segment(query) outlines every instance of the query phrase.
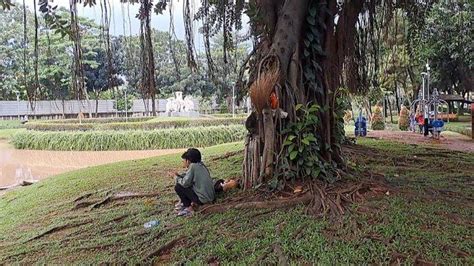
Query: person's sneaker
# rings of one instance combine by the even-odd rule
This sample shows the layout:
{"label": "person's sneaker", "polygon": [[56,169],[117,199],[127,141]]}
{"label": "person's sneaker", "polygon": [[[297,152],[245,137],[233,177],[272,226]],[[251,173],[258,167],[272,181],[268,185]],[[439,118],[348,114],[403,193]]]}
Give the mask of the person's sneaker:
{"label": "person's sneaker", "polygon": [[183,217],[190,216],[194,213],[187,208],[185,208],[183,209],[182,210],[178,212],[177,216],[181,216]]}
{"label": "person's sneaker", "polygon": [[184,208],[183,204],[181,202],[177,202],[179,203],[175,204],[175,210],[180,211]]}

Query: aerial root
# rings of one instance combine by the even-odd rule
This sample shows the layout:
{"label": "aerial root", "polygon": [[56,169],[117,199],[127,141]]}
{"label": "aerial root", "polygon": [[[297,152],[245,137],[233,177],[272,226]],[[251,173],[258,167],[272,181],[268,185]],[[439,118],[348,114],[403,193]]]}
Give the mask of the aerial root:
{"label": "aerial root", "polygon": [[[160,193],[138,193],[122,192],[124,193],[119,193],[114,195],[110,195],[100,200],[96,201],[81,201],[83,199],[87,197],[81,196],[74,200],[76,203],[72,210],[75,210],[85,208],[90,206],[90,210],[92,210],[100,207],[114,201],[122,200],[126,200],[130,199],[139,198],[156,197],[160,195]],[[87,196],[88,197],[91,195]]]}

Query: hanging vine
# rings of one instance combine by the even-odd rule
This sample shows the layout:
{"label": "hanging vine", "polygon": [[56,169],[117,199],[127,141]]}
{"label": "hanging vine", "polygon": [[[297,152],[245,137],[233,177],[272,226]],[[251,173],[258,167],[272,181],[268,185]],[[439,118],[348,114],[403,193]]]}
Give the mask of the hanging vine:
{"label": "hanging vine", "polygon": [[31,98],[30,91],[28,87],[28,79],[27,72],[28,74],[27,63],[27,49],[28,43],[27,28],[27,24],[26,7],[25,0],[23,0],[23,40],[22,44],[23,48],[23,76],[24,88],[27,92],[28,100],[32,99]]}
{"label": "hanging vine", "polygon": [[114,69],[112,61],[112,51],[110,41],[110,21],[109,8],[109,4],[107,0],[103,0],[103,5],[101,5],[103,13],[102,12],[103,24],[103,35],[105,40],[106,48],[105,46],[107,58],[107,85],[109,89],[114,87],[113,80]]}
{"label": "hanging vine", "polygon": [[31,107],[32,105],[32,110],[35,110],[35,107],[38,94],[40,94],[40,86],[38,72],[38,66],[39,54],[38,49],[39,51],[38,42],[38,32],[39,26],[38,22],[37,9],[37,0],[33,0],[34,12],[35,31],[34,52],[34,89],[32,102]]}
{"label": "hanging vine", "polygon": [[141,82],[142,90],[151,98],[152,106],[152,115],[155,116],[156,114],[156,107],[155,98],[156,94],[155,77],[155,65],[153,53],[153,48],[151,34],[152,34],[150,22],[150,14],[152,6],[152,2],[148,0],[140,0],[141,5],[137,17],[141,20],[140,27],[140,40],[142,56],[142,78]]}
{"label": "hanging vine", "polygon": [[168,43],[169,41],[169,46],[175,70],[175,74],[178,81],[181,80],[180,65],[180,63],[177,57],[175,49],[175,43],[177,39],[175,31],[173,10],[172,1],[170,1],[169,6],[169,16],[170,20],[169,27],[169,35],[168,33],[169,38]]}
{"label": "hanging vine", "polygon": [[77,99],[80,100],[84,99],[88,100],[88,95],[86,91],[85,84],[82,53],[80,29],[77,14],[77,8],[76,1],[70,1],[70,10],[71,28],[70,30],[71,34],[71,38],[73,42],[73,75],[72,84],[73,90],[76,94]]}
{"label": "hanging vine", "polygon": [[198,71],[198,67],[196,59],[196,55],[194,41],[193,26],[192,21],[193,23],[193,14],[191,13],[190,0],[184,0],[183,3],[183,16],[185,31],[185,36],[187,48],[187,58],[188,66],[191,70],[192,72],[196,72]]}
{"label": "hanging vine", "polygon": [[209,1],[207,0],[203,0],[203,33],[205,50],[207,62],[208,70],[207,72],[208,78],[216,84],[215,72],[215,68],[211,53],[210,40],[210,31],[209,10]]}

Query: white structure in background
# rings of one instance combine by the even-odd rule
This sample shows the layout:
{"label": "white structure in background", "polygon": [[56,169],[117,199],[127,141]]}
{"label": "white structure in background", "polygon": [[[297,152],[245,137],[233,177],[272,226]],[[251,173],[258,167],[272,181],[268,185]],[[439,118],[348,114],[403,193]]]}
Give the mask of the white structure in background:
{"label": "white structure in background", "polygon": [[193,100],[191,96],[186,96],[183,100],[183,92],[179,91],[175,93],[176,97],[172,99],[172,97],[167,99],[166,107],[165,116],[199,116],[199,113],[195,111],[195,105]]}

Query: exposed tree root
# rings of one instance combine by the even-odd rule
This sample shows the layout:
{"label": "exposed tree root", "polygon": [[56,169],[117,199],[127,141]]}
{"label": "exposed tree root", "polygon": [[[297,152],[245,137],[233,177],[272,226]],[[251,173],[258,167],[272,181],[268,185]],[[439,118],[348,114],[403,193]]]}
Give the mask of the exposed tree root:
{"label": "exposed tree root", "polygon": [[266,248],[260,256],[256,259],[254,264],[252,265],[261,265],[260,263],[264,260],[273,249],[269,248]]}
{"label": "exposed tree root", "polygon": [[111,202],[121,200],[127,200],[129,199],[138,198],[155,197],[161,194],[159,193],[136,193],[122,192],[124,193],[119,193],[114,195],[110,195],[98,201],[89,201],[76,202],[78,201],[77,199],[81,198],[82,196],[73,201],[78,203],[76,203],[72,210],[75,210],[85,208],[90,206],[90,210],[94,209],[99,208],[104,205]]}
{"label": "exposed tree root", "polygon": [[233,209],[239,210],[244,209],[261,209],[274,208],[272,209],[292,207],[299,204],[306,204],[310,202],[312,198],[312,194],[306,193],[300,197],[288,199],[279,200],[271,201],[257,201],[251,202],[233,203],[225,203],[221,204],[211,205],[200,210],[200,213],[206,214],[217,213],[221,213]]}
{"label": "exposed tree root", "polygon": [[86,193],[80,196],[73,200],[73,202],[77,202],[89,197],[95,193],[89,192],[87,193]]}
{"label": "exposed tree root", "polygon": [[381,176],[371,174],[372,178],[369,180],[354,182],[337,182],[333,184],[328,184],[321,181],[315,181],[305,185],[310,187],[306,192],[282,199],[262,201],[246,201],[245,197],[241,198],[237,201],[229,201],[218,204],[207,206],[200,210],[200,213],[206,214],[221,213],[230,210],[255,209],[275,209],[292,207],[302,203],[308,205],[307,214],[319,217],[324,216],[337,217],[345,214],[348,210],[348,206],[356,202],[362,201],[368,198],[380,195],[390,194],[391,188],[383,181],[376,180],[376,178],[381,179]]}
{"label": "exposed tree root", "polygon": [[111,201],[112,197],[113,196],[108,196],[106,197],[102,200],[91,205],[90,210],[92,210],[106,204]]}
{"label": "exposed tree root", "polygon": [[9,186],[4,187],[0,187],[0,191],[4,190],[8,190],[16,187],[23,186],[28,186],[33,184],[36,182],[26,181],[22,181],[22,182]]}
{"label": "exposed tree root", "polygon": [[223,155],[210,158],[210,161],[216,161],[229,158],[230,157],[240,154],[244,153],[243,152],[243,150],[237,150],[239,151],[228,152]]}
{"label": "exposed tree root", "polygon": [[276,254],[278,257],[278,265],[289,265],[288,262],[288,261],[280,244],[277,243],[273,245],[273,250]]}
{"label": "exposed tree root", "polygon": [[145,260],[151,259],[157,256],[160,256],[170,250],[174,248],[178,243],[187,238],[186,236],[180,236],[168,242],[161,246],[157,249],[149,253],[144,259]]}
{"label": "exposed tree root", "polygon": [[25,243],[34,240],[41,238],[49,234],[51,234],[62,230],[80,226],[90,223],[93,220],[90,220],[86,221],[73,224],[66,224],[58,226],[52,228],[47,230],[40,234],[27,240]]}
{"label": "exposed tree root", "polygon": [[389,193],[388,185],[383,182],[371,180],[353,183],[344,183],[342,182],[330,185],[314,182],[312,185],[312,194],[314,197],[309,205],[307,213],[318,217],[323,216],[337,217],[344,214],[348,211],[347,207],[355,202],[364,200],[368,197],[377,196],[375,195]]}

